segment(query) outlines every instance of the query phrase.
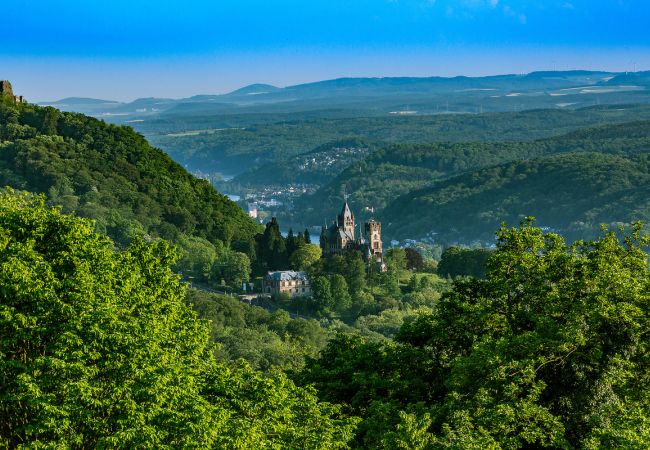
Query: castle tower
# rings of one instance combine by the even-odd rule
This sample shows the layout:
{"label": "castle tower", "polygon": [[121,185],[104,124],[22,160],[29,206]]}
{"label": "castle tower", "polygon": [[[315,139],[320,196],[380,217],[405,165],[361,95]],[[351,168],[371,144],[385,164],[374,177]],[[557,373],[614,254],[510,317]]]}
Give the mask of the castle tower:
{"label": "castle tower", "polygon": [[10,82],[6,80],[0,80],[0,94],[5,94],[5,95],[13,97],[14,96],[12,86]]}
{"label": "castle tower", "polygon": [[347,200],[346,199],[341,213],[338,217],[338,226],[347,234],[351,237],[350,241],[355,239],[354,234],[355,225],[354,216],[349,207]]}
{"label": "castle tower", "polygon": [[376,259],[380,262],[383,260],[383,252],[381,236],[381,223],[371,219],[370,221],[366,222],[364,227],[366,239],[367,239],[369,248]]}

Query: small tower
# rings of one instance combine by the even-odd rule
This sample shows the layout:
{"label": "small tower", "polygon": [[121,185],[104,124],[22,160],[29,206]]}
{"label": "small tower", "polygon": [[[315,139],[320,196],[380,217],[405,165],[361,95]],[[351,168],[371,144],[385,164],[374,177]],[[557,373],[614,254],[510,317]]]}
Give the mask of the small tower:
{"label": "small tower", "polygon": [[365,235],[370,249],[373,255],[380,263],[383,259],[383,252],[381,236],[381,223],[371,219],[371,220],[365,223]]}
{"label": "small tower", "polygon": [[341,213],[338,217],[338,224],[339,228],[342,228],[344,232],[350,236],[350,240],[354,240],[355,228],[354,216],[349,207],[347,200],[346,199]]}
{"label": "small tower", "polygon": [[0,94],[4,94],[13,98],[14,95],[13,92],[12,86],[10,82],[6,80],[0,80]]}

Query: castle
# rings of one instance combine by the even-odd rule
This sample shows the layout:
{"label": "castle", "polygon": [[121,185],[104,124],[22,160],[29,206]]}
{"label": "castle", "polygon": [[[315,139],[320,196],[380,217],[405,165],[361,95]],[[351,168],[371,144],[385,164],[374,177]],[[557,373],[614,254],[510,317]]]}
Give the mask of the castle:
{"label": "castle", "polygon": [[381,223],[371,219],[364,224],[364,234],[355,239],[355,219],[346,199],[342,210],[335,221],[330,226],[324,225],[321,230],[320,239],[320,246],[325,257],[336,254],[341,255],[351,251],[360,251],[368,265],[375,264],[380,271],[385,271],[386,267],[383,261],[383,253],[381,237]]}
{"label": "castle", "polygon": [[6,80],[0,80],[0,95],[8,96],[13,99],[15,103],[27,103],[26,99],[22,96],[17,96],[13,94],[12,86],[10,82]]}

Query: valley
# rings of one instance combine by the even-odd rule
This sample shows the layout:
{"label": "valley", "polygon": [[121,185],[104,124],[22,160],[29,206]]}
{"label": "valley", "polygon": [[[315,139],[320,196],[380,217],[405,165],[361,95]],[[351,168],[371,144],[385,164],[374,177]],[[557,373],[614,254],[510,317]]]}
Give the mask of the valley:
{"label": "valley", "polygon": [[[243,210],[256,209],[261,220],[276,216],[288,228],[311,229],[315,234],[326,218],[332,216],[345,195],[364,218],[374,216],[392,225],[387,228],[387,242],[413,240],[434,244],[492,245],[493,222],[470,233],[448,232],[432,226],[402,227],[396,223],[402,215],[394,208],[386,209],[397,198],[433,185],[437,182],[481,168],[548,155],[578,151],[617,152],[642,152],[647,150],[646,124],[639,123],[635,134],[630,134],[636,122],[650,119],[650,108],[644,104],[591,107],[572,111],[557,110],[536,110],[513,113],[497,113],[327,120],[260,125],[254,129],[255,141],[243,136],[217,134],[177,137],[172,140],[151,138],[197,175],[210,180],[220,191],[236,195]],[[517,223],[523,215],[499,208],[487,213]],[[209,170],[215,167],[239,172],[231,178]],[[461,213],[457,223],[447,223],[450,231],[463,222]],[[568,231],[564,226],[552,222],[547,225],[555,229]],[[644,216],[630,211],[625,221]],[[305,136],[305,141],[293,141],[300,136]],[[586,220],[576,215],[574,222]],[[596,233],[599,225],[590,225]],[[411,206],[417,215],[418,206]]]}
{"label": "valley", "polygon": [[[624,103],[632,93],[639,102],[492,112],[441,113],[422,114],[421,109],[363,112],[354,101],[336,111],[288,111],[280,101],[277,111],[232,115],[225,106],[218,116],[208,106],[168,107],[180,115],[166,117],[163,111],[120,112],[124,105],[110,103],[113,112],[95,117],[17,101],[13,95],[0,98],[0,184],[0,253],[4,270],[0,282],[24,299],[36,292],[40,302],[62,302],[66,328],[81,329],[77,316],[97,329],[115,323],[148,329],[147,344],[117,330],[108,338],[80,337],[101,349],[76,352],[92,367],[94,355],[104,352],[120,368],[120,353],[101,347],[106,340],[127,341],[147,349],[126,347],[145,365],[169,372],[177,369],[200,388],[188,402],[223,406],[246,430],[243,437],[210,413],[194,426],[219,427],[219,434],[205,440],[219,447],[223,439],[275,443],[281,448],[294,448],[297,432],[288,430],[282,437],[261,433],[243,418],[258,417],[260,425],[283,429],[299,422],[309,437],[336,430],[362,442],[361,448],[376,448],[393,438],[391,432],[372,433],[374,423],[386,429],[409,419],[417,407],[435,411],[442,399],[455,412],[465,408],[446,384],[451,380],[466,391],[480,390],[497,373],[478,378],[464,366],[478,360],[482,371],[504,355],[495,340],[520,349],[534,320],[544,349],[526,346],[516,363],[538,373],[530,359],[551,365],[575,351],[594,368],[590,348],[604,339],[601,331],[575,336],[583,321],[597,322],[618,304],[610,285],[622,290],[631,307],[642,302],[637,283],[648,278],[645,234],[650,230],[650,104],[642,90],[596,84],[572,88],[566,73],[548,96],[605,94]],[[539,372],[536,378],[548,384],[551,401],[527,400],[527,405],[542,405],[568,424],[575,413],[554,405],[578,394],[555,392],[554,373]],[[49,311],[24,311],[47,325],[28,328],[32,340],[53,334],[60,321],[48,321]],[[265,406],[280,419],[260,414],[261,396],[281,395],[284,403]],[[482,418],[481,399],[471,399],[472,412],[490,428],[500,421]],[[311,405],[307,419],[284,420],[306,404]],[[275,292],[268,284],[273,277],[301,280],[301,294],[293,281],[279,281]],[[212,394],[208,390],[249,383],[250,387]],[[156,410],[164,408],[153,394],[142,400]],[[529,76],[527,89],[540,89],[544,82]],[[329,421],[325,432],[303,420]],[[428,411],[419,416],[429,440]],[[623,347],[642,339],[636,335],[621,338]],[[590,307],[583,309],[574,298],[587,295]],[[175,432],[174,436],[194,440],[195,432]],[[158,359],[148,358],[150,345],[160,349]],[[571,312],[570,321],[558,316],[554,308]],[[416,83],[409,95],[426,94]],[[110,414],[103,421],[116,424],[120,418]],[[173,381],[154,392],[176,389]],[[581,372],[562,375],[568,379],[584,377]],[[29,301],[4,308],[29,308]],[[174,427],[179,422],[172,418],[161,427]],[[59,377],[57,387],[75,382]],[[107,406],[114,399],[96,395]],[[170,351],[184,356],[168,361]],[[83,100],[93,107],[110,104]],[[44,425],[43,436],[57,431]],[[201,95],[193,103],[212,102]],[[525,377],[516,383],[528,390]],[[484,94],[488,88],[466,88]],[[474,349],[474,338],[486,347]],[[499,308],[516,308],[505,315]],[[513,91],[506,98],[522,97]]]}

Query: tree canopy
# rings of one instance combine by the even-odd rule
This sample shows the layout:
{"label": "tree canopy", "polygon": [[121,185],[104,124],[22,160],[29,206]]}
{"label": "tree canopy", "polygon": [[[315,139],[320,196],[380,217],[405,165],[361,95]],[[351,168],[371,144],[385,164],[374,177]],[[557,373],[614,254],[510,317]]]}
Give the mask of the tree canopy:
{"label": "tree canopy", "polygon": [[186,287],[170,269],[176,255],[164,241],[148,244],[136,239],[125,251],[116,251],[108,238],[95,232],[92,221],[68,216],[46,207],[44,198],[9,191],[0,195],[0,417],[0,445],[10,448],[61,447],[182,448],[345,448],[357,419],[343,417],[339,406],[318,402],[313,389],[298,388],[280,372],[264,375],[244,365],[232,368],[216,359],[208,342],[208,328],[184,303]]}
{"label": "tree canopy", "polygon": [[79,114],[61,112],[51,107],[40,107],[29,104],[15,104],[0,99],[0,186],[8,185],[18,189],[47,194],[50,204],[62,205],[65,211],[96,220],[98,230],[107,234],[119,243],[126,245],[136,236],[146,234],[176,240],[181,233],[204,238],[213,243],[220,241],[227,245],[232,241],[250,241],[259,230],[258,226],[233,202],[215,190],[208,181],[195,178],[161,150],[151,147],[143,137],[128,127],[111,125],[99,120]]}
{"label": "tree canopy", "polygon": [[453,289],[442,296],[433,311],[403,325],[394,343],[365,343],[361,337],[341,335],[327,346],[320,359],[311,359],[300,380],[316,384],[322,399],[348,404],[351,411],[363,417],[356,443],[369,448],[647,448],[650,444],[650,354],[648,350],[650,326],[648,254],[642,250],[650,243],[637,224],[626,235],[607,230],[598,240],[567,244],[560,235],[544,232],[527,221],[519,228],[501,228],[498,233],[498,247],[488,262],[487,278],[456,279]]}

